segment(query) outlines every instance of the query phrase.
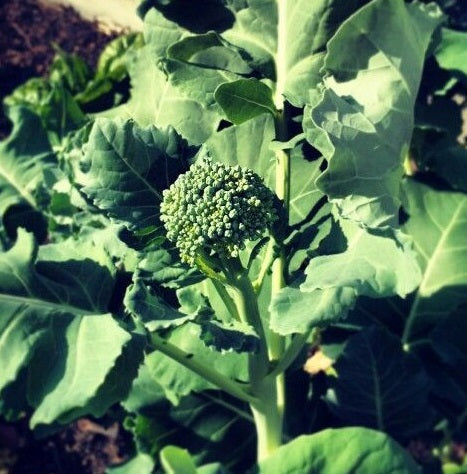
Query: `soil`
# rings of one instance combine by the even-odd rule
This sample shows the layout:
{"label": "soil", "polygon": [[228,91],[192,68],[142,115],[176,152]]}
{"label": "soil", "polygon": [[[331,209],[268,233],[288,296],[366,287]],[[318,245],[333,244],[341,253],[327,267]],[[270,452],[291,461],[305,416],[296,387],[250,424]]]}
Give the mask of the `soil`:
{"label": "soil", "polygon": [[65,428],[54,435],[41,439],[36,439],[28,428],[26,418],[16,423],[8,423],[0,421],[0,474],[104,474],[106,469],[110,465],[120,464],[128,459],[130,440],[129,435],[123,430],[118,422],[111,420],[94,420],[83,418]]}
{"label": "soil", "polygon": [[[69,53],[74,53],[84,58],[90,66],[94,67],[101,50],[112,39],[118,35],[118,31],[103,31],[98,23],[86,21],[72,8],[46,5],[37,0],[1,0],[0,5],[0,101],[16,87],[31,77],[47,75],[51,63],[55,54],[54,45]],[[4,137],[9,132],[9,124],[3,114],[0,114],[0,137]]]}
{"label": "soil", "polygon": [[[105,31],[95,22],[86,21],[73,9],[69,7],[48,6],[36,0],[0,0],[0,101],[16,87],[31,77],[46,76],[55,53],[54,44],[69,53],[75,53],[82,57],[91,67],[95,67],[100,52],[107,43],[120,33],[116,31]],[[131,439],[118,422],[108,419],[94,420],[83,418],[65,428],[52,436],[37,440],[28,428],[27,417],[15,423],[8,423],[0,417],[0,474],[103,474],[107,466],[120,463],[127,459],[131,448]],[[10,124],[4,115],[0,112],[0,138],[6,137],[10,130]]]}

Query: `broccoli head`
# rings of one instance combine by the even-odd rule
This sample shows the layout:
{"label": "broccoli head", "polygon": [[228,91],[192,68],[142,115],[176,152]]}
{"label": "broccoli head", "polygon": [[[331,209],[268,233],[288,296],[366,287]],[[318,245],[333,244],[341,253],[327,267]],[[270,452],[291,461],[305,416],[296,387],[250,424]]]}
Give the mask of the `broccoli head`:
{"label": "broccoli head", "polygon": [[252,170],[235,166],[230,166],[213,161],[207,156],[193,164],[185,174],[183,174],[164,192],[161,207],[161,219],[165,226],[168,239],[175,243],[184,262],[194,266],[197,256],[210,256],[215,253],[222,257],[237,257],[239,251],[245,248],[245,241],[259,239],[278,217],[274,205],[275,195]]}

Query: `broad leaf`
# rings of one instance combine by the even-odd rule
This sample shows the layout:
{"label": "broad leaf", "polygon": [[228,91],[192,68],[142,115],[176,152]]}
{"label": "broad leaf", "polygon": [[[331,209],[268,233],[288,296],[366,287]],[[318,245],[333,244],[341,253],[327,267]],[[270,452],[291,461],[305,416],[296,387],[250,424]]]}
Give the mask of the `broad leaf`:
{"label": "broad leaf", "polygon": [[338,377],[330,379],[330,389],[326,398],[333,412],[348,425],[359,425],[380,430],[398,438],[406,439],[419,433],[430,426],[432,421],[428,401],[430,382],[419,361],[415,356],[404,352],[399,339],[384,329],[372,326],[351,337],[334,365]]}
{"label": "broad leaf", "polygon": [[134,53],[128,67],[131,80],[131,96],[128,102],[120,106],[97,115],[105,117],[125,117],[134,119],[141,126],[154,125],[158,127],[166,127],[171,126],[193,144],[202,144],[217,128],[220,118],[216,110],[207,108],[192,99],[185,97],[182,93],[169,83],[163,71],[158,67],[149,44]]}
{"label": "broad leaf", "polygon": [[277,81],[276,98],[279,102],[283,96],[296,106],[302,106],[307,100],[307,91],[317,85],[321,77],[320,70],[327,41],[331,38],[340,23],[362,5],[366,3],[365,0],[354,0],[345,2],[317,0],[311,5],[307,0],[297,0],[293,2],[249,0],[236,13],[234,26],[222,34],[227,41],[245,50],[251,58],[250,65],[268,77]]}
{"label": "broad leaf", "polygon": [[275,156],[270,146],[275,136],[273,117],[268,114],[264,114],[245,122],[241,125],[229,127],[212,135],[203,147],[215,161],[221,162],[231,166],[239,165],[242,167],[251,169],[261,176],[268,186],[273,190],[275,175]]}
{"label": "broad leaf", "polygon": [[318,185],[339,207],[342,215],[370,227],[396,225],[399,206],[399,190],[402,173],[402,163],[408,150],[413,126],[413,110],[422,71],[425,53],[433,31],[443,18],[436,5],[406,4],[400,0],[374,0],[344,22],[328,44],[324,67],[327,73],[321,98],[306,110],[304,125],[309,142],[317,147],[329,161],[328,167],[318,181]]}
{"label": "broad leaf", "polygon": [[[31,378],[35,378],[39,374],[44,376],[40,382],[43,389],[43,397],[30,421],[32,427],[53,422],[59,420],[65,423],[74,418],[66,416],[74,410],[86,407],[83,413],[92,413],[97,416],[103,414],[108,407],[118,399],[106,399],[104,405],[104,411],[98,410],[94,411],[87,406],[91,402],[118,358],[122,352],[122,348],[130,341],[131,335],[122,329],[110,314],[100,315],[93,316],[87,315],[74,318],[66,328],[63,339],[58,331],[59,340],[55,340],[55,352],[47,356],[54,360],[53,367],[47,367],[47,373],[42,375],[34,363],[30,366]],[[38,390],[34,390],[34,395],[36,398]],[[44,357],[39,351],[37,355]]]}
{"label": "broad leaf", "polygon": [[24,107],[13,107],[10,111],[10,116],[14,124],[14,128],[9,138],[0,143],[0,215],[2,219],[6,210],[14,204],[25,203],[33,209],[38,209],[39,205],[36,193],[43,182],[43,172],[55,164],[55,160],[45,131],[38,116]]}
{"label": "broad leaf", "polygon": [[258,474],[281,474],[305,472],[312,474],[347,474],[351,472],[370,473],[375,474],[379,473],[416,474],[420,472],[418,466],[403,448],[385,434],[368,429],[351,427],[352,428],[328,429],[312,435],[301,436],[281,447],[265,460],[260,463],[254,472]]}
{"label": "broad leaf", "polygon": [[467,277],[465,270],[467,263],[467,244],[465,238],[467,230],[467,196],[461,193],[437,190],[412,180],[407,180],[404,184],[404,207],[409,217],[403,228],[413,239],[422,269],[422,279],[411,310],[406,330],[406,343],[409,339],[411,334],[433,325],[466,299],[465,287],[467,283]]}
{"label": "broad leaf", "polygon": [[178,176],[188,168],[188,160],[193,152],[173,129],[161,130],[153,126],[142,128],[132,121],[100,119],[95,122],[89,138],[85,159],[90,161],[90,169],[87,175],[87,185],[82,189],[93,201],[96,206],[107,212],[109,216],[125,224],[131,229],[141,229],[159,224],[159,206],[162,199],[162,193]]}
{"label": "broad leaf", "polygon": [[400,232],[388,236],[369,233],[350,221],[341,219],[339,223],[347,240],[347,249],[341,253],[319,256],[311,260],[306,270],[306,279],[297,289],[287,287],[280,291],[271,303],[271,328],[280,334],[302,333],[314,326],[328,324],[346,315],[348,310],[352,308],[357,297],[361,295],[376,298],[392,296],[396,294],[403,297],[415,290],[420,281],[420,271],[415,253],[411,248],[411,242]]}
{"label": "broad leaf", "polygon": [[[93,413],[98,417],[112,404],[124,396],[135,373],[142,349],[141,344],[136,347],[130,334],[121,328],[108,312],[108,308],[114,284],[113,276],[114,270],[109,257],[90,243],[66,242],[42,247],[37,251],[31,235],[19,230],[17,243],[10,251],[0,256],[0,297],[2,309],[0,325],[0,357],[7,363],[2,368],[0,387],[3,393],[15,379],[21,371],[27,368],[28,388],[28,401],[37,409],[31,421],[33,425],[45,424],[61,421],[66,422],[70,413]],[[129,376],[122,381],[115,377],[114,369]],[[106,347],[106,351],[99,351],[98,347]]]}
{"label": "broad leaf", "polygon": [[221,84],[234,81],[240,78],[238,74],[251,72],[251,70],[243,60],[238,52],[224,44],[216,33],[212,32],[204,35],[186,37],[168,48],[168,58],[164,60],[164,68],[172,85],[176,86],[187,97],[195,100],[207,107],[217,107],[214,97],[214,92]]}

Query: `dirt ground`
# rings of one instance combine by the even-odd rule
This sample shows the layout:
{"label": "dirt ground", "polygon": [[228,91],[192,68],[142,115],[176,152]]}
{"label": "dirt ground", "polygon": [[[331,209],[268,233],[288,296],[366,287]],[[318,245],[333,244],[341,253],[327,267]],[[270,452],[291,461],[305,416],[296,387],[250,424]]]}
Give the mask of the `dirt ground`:
{"label": "dirt ground", "polygon": [[[85,21],[74,9],[48,6],[36,0],[0,0],[0,101],[16,87],[30,77],[46,75],[55,53],[54,44],[67,52],[78,54],[86,60],[90,66],[95,66],[100,52],[107,43],[116,36],[119,32],[104,31],[94,22]],[[0,113],[0,137],[4,137],[9,132],[9,124],[4,116]]]}

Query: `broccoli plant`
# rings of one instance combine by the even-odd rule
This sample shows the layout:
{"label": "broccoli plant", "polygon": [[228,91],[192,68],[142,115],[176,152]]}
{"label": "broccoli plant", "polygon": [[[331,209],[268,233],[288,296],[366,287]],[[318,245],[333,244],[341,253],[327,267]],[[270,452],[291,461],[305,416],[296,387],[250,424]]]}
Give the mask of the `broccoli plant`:
{"label": "broccoli plant", "polygon": [[138,9],[144,20],[144,33],[119,40],[107,50],[93,79],[91,70],[79,84],[60,77],[64,66],[67,79],[81,63],[63,60],[49,79],[28,83],[5,100],[14,131],[0,146],[0,306],[0,415],[11,420],[27,416],[32,430],[44,436],[83,416],[118,417],[134,437],[134,451],[126,463],[108,470],[115,473],[298,472],[420,473],[420,468],[404,447],[422,444],[430,453],[418,462],[463,470],[460,460],[448,454],[454,440],[466,440],[467,358],[465,347],[467,186],[460,103],[466,95],[466,34],[433,3],[397,0],[212,0],[206,2],[144,1]]}

